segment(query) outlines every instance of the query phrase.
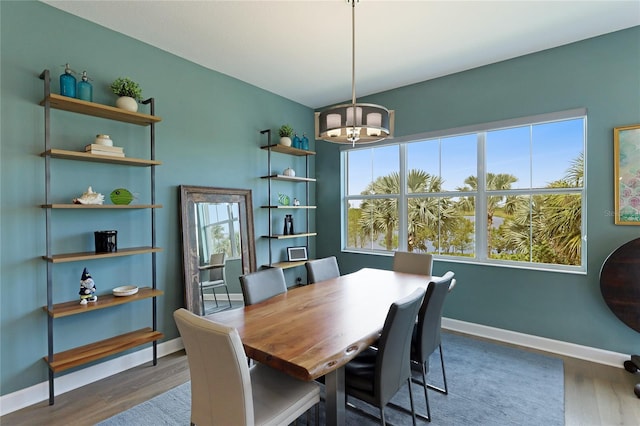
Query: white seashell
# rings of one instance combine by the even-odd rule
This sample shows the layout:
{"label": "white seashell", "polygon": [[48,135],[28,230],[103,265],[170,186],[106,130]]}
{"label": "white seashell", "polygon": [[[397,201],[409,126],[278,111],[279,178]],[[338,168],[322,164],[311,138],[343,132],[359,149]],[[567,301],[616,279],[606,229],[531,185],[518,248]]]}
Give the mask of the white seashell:
{"label": "white seashell", "polygon": [[73,199],[73,203],[78,204],[88,205],[92,205],[96,204],[99,205],[103,204],[104,200],[104,195],[97,193],[93,191],[91,185],[87,191],[83,193],[81,197]]}

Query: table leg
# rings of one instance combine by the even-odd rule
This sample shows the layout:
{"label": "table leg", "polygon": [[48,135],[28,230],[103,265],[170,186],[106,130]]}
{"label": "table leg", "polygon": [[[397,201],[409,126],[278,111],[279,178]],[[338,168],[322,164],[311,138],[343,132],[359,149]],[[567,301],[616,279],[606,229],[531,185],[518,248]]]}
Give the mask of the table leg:
{"label": "table leg", "polygon": [[329,426],[341,426],[346,424],[345,391],[345,376],[344,367],[341,367],[325,375],[325,408],[326,424]]}

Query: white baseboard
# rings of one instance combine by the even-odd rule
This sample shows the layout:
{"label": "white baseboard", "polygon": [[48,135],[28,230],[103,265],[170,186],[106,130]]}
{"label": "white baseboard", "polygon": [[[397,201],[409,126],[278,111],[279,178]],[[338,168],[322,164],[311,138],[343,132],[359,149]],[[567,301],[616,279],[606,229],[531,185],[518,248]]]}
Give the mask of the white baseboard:
{"label": "white baseboard", "polygon": [[[54,392],[56,396],[105,378],[145,363],[150,363],[153,357],[152,346],[129,354],[102,363],[55,378]],[[0,396],[0,416],[4,415],[40,402],[49,399],[49,389],[48,380],[27,388],[5,395]],[[180,337],[172,340],[158,344],[157,349],[159,358],[178,351],[184,348]]]}
{"label": "white baseboard", "polygon": [[630,355],[575,344],[522,333],[446,318],[442,318],[442,328],[448,330],[455,331],[467,334],[544,351],[605,365],[622,368],[624,361],[630,359]]}
{"label": "white baseboard", "polygon": [[[624,361],[630,359],[630,355],[613,352],[541,337],[501,329],[447,318],[443,318],[442,323],[443,329],[459,332],[489,339],[522,346],[620,368],[623,368]],[[61,376],[55,380],[55,394],[59,395],[150,361],[152,357],[152,347],[145,349],[81,370]],[[4,415],[48,399],[48,380],[30,387],[0,397],[0,415]],[[184,347],[180,338],[158,344],[158,358],[181,350]],[[237,299],[232,294],[232,300],[243,300],[242,295]]]}

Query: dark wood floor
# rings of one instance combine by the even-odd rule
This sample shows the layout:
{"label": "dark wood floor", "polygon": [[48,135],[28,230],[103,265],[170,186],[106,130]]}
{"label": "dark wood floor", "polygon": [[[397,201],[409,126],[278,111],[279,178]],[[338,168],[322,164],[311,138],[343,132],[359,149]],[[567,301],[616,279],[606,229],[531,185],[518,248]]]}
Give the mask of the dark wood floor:
{"label": "dark wood floor", "polygon": [[[55,405],[49,406],[47,401],[0,417],[1,426],[24,425],[46,425],[50,426],[91,425],[115,415],[189,380],[189,373],[184,350],[159,359],[157,367],[146,364],[58,396]],[[620,368],[609,367],[571,358],[564,358],[565,382],[565,424],[569,426],[624,425],[635,426],[640,425],[640,400],[633,394],[633,386],[640,381],[640,374],[633,375]]]}

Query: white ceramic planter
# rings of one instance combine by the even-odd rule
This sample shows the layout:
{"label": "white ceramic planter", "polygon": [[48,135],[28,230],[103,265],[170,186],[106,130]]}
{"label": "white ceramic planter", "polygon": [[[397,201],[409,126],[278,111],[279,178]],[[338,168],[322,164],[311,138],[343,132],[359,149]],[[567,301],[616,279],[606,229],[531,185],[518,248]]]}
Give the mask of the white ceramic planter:
{"label": "white ceramic planter", "polygon": [[116,101],[116,107],[129,111],[133,112],[137,112],[138,108],[138,103],[134,98],[125,96],[120,96]]}
{"label": "white ceramic planter", "polygon": [[291,146],[292,144],[291,138],[287,137],[281,137],[280,140],[280,144],[284,146]]}

